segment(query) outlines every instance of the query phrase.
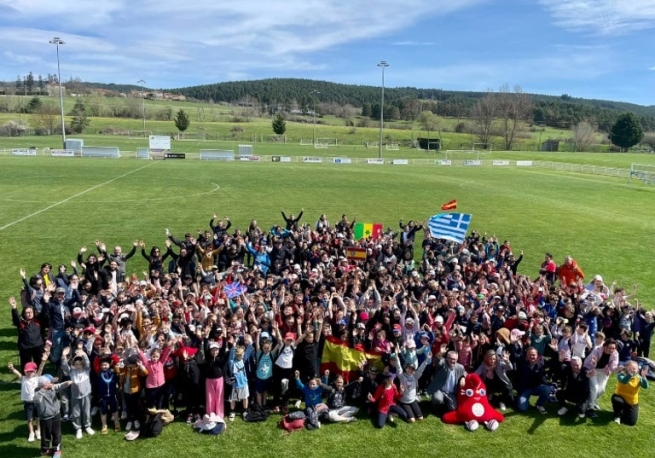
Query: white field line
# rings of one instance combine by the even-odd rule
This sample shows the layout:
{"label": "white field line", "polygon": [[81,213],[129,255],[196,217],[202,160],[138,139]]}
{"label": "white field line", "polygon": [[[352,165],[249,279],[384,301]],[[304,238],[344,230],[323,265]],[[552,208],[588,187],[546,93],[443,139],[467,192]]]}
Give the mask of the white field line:
{"label": "white field line", "polygon": [[21,218],[17,220],[0,227],[0,231],[1,231],[37,215],[67,202],[91,191],[125,177],[141,170],[152,165],[154,163],[151,163],[144,166],[126,173],[122,175],[102,183],[93,186],[83,191],[51,205],[38,211]]}

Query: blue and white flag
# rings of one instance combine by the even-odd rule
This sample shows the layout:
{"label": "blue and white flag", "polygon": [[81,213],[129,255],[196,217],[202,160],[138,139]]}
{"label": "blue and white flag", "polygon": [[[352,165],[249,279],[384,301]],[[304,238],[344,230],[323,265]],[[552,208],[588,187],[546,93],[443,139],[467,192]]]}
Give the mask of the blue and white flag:
{"label": "blue and white flag", "polygon": [[472,215],[459,213],[441,213],[430,218],[428,224],[429,229],[432,237],[463,243],[470,224]]}

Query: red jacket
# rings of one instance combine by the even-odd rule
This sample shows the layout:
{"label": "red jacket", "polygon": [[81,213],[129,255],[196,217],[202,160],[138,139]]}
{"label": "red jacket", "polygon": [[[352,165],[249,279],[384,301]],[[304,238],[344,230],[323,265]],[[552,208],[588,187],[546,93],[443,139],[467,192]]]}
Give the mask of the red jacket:
{"label": "red jacket", "polygon": [[377,388],[373,396],[373,401],[377,404],[377,408],[378,412],[387,414],[390,408],[390,407],[396,405],[396,402],[401,396],[396,385],[392,384],[388,390],[384,384],[380,384]]}
{"label": "red jacket", "polygon": [[577,283],[581,279],[585,279],[584,274],[582,270],[578,265],[576,261],[572,261],[570,265],[563,264],[559,268],[558,275],[560,282],[563,286],[567,286],[572,283]]}

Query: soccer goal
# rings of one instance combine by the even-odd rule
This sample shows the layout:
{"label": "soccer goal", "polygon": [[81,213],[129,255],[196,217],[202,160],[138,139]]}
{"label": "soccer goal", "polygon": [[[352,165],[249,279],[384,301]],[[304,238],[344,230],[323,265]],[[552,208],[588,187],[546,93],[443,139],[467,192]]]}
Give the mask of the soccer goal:
{"label": "soccer goal", "polygon": [[640,180],[645,184],[655,184],[655,166],[651,165],[637,164],[631,164],[629,179],[629,185],[632,185],[632,179],[634,178]]}
{"label": "soccer goal", "polygon": [[445,160],[456,160],[460,159],[465,160],[475,159],[480,160],[480,150],[469,149],[471,150],[445,150]]}
{"label": "soccer goal", "polygon": [[148,138],[152,133],[151,131],[141,130],[137,130],[135,131],[129,131],[128,134],[128,139],[135,139]]}
{"label": "soccer goal", "polygon": [[472,143],[472,150],[478,151],[482,154],[489,154],[493,152],[493,144],[491,143]]}
{"label": "soccer goal", "polygon": [[300,141],[300,145],[305,146],[310,146],[314,144],[314,141],[310,139],[301,139]]}
{"label": "soccer goal", "polygon": [[178,135],[178,140],[187,140],[204,141],[206,138],[206,133],[202,132],[179,132]]}
{"label": "soccer goal", "polygon": [[329,148],[329,144],[328,143],[320,142],[315,142],[314,144],[314,148],[317,149],[327,149]]}
{"label": "soccer goal", "polygon": [[391,151],[398,151],[399,149],[399,145],[396,143],[392,143],[390,144],[386,144],[385,146],[386,150]]}
{"label": "soccer goal", "polygon": [[338,139],[336,138],[317,138],[315,142],[315,143],[326,144],[330,147],[338,147]]}

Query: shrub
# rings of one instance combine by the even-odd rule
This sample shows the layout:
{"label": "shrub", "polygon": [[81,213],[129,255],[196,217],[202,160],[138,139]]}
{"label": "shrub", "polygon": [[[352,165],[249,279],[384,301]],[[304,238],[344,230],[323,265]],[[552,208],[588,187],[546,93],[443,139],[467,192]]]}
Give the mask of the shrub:
{"label": "shrub", "polygon": [[22,121],[17,121],[11,120],[0,127],[0,136],[9,137],[15,137],[22,136],[28,134],[29,126]]}

